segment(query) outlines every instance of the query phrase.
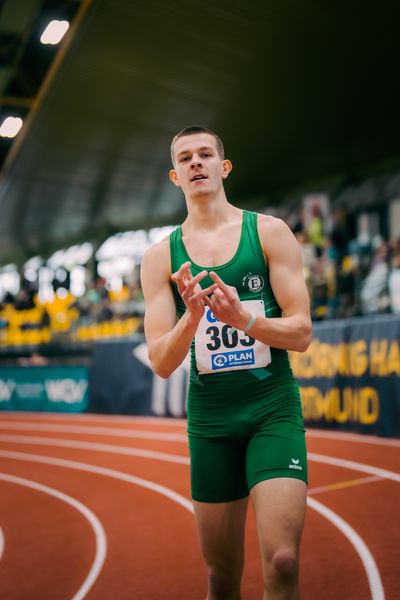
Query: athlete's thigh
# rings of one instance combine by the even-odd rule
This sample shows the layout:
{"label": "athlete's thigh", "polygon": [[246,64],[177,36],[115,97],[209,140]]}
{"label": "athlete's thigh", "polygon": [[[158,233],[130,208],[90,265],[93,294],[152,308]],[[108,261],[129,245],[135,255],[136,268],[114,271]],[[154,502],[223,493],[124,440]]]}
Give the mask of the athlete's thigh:
{"label": "athlete's thigh", "polygon": [[262,423],[249,441],[247,451],[247,478],[255,511],[258,533],[264,561],[268,561],[277,549],[285,548],[297,554],[303,527],[306,503],[307,483],[307,459],[304,427],[300,415],[292,414],[286,409],[285,414],[275,413],[274,417]]}
{"label": "athlete's thigh", "polygon": [[201,548],[207,565],[220,571],[231,573],[231,577],[237,577],[239,581],[243,566],[245,524],[247,511],[248,497],[231,502],[217,503],[193,502],[196,522]]}
{"label": "athlete's thigh", "polygon": [[264,559],[269,560],[277,549],[286,548],[298,552],[304,521],[306,507],[307,487],[305,482],[295,478],[280,477],[261,481],[251,489],[251,497],[254,508],[259,539]]}

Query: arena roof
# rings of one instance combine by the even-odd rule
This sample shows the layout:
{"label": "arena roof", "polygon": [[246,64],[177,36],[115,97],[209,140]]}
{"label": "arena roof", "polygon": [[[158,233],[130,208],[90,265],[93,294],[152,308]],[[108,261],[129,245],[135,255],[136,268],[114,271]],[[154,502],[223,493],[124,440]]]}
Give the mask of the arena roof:
{"label": "arena roof", "polygon": [[[104,238],[115,231],[173,223],[183,216],[185,208],[182,196],[168,181],[170,139],[175,132],[190,124],[202,124],[219,132],[234,166],[228,185],[229,199],[241,206],[262,206],[282,199],[287,190],[306,182],[336,175],[341,186],[367,165],[400,155],[399,83],[398,2],[334,2],[278,0],[202,0],[151,0],[144,2],[121,0],[5,0],[0,1],[0,113],[14,109],[26,115],[26,122],[14,142],[3,149],[0,183],[0,261],[47,251],[65,243]],[[37,28],[50,16],[64,13],[73,19],[72,27],[57,51],[39,48]]]}

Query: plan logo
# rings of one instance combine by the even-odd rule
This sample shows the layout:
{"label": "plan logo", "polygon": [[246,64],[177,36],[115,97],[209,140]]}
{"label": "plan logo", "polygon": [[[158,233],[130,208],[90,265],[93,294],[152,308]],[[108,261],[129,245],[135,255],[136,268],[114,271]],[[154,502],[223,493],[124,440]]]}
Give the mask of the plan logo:
{"label": "plan logo", "polygon": [[242,280],[242,285],[248,288],[250,292],[256,293],[262,290],[264,286],[264,281],[263,277],[259,275],[255,275],[251,273],[248,273]]}
{"label": "plan logo", "polygon": [[248,350],[242,351],[243,350],[220,353],[212,355],[212,369],[215,370],[221,369],[234,368],[246,366],[253,366],[255,361],[253,348]]}
{"label": "plan logo", "polygon": [[300,465],[299,464],[300,460],[298,459],[291,458],[291,464],[289,464],[289,468],[292,469],[298,470],[302,470],[302,466]]}

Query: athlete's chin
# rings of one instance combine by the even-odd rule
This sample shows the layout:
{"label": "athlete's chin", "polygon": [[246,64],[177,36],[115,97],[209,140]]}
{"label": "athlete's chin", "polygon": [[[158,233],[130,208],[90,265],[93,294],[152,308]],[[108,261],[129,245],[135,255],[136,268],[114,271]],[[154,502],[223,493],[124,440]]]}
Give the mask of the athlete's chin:
{"label": "athlete's chin", "polygon": [[211,189],[201,188],[203,189],[198,189],[194,191],[192,191],[191,196],[193,198],[206,198],[213,194]]}

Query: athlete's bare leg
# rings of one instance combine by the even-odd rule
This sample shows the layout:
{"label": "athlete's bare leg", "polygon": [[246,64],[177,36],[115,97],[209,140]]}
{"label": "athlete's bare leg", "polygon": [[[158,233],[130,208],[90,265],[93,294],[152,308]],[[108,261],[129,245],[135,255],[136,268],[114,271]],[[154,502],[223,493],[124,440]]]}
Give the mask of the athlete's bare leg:
{"label": "athlete's bare leg", "polygon": [[278,478],[260,482],[252,488],[251,495],[256,517],[257,529],[262,557],[264,581],[264,591],[263,600],[297,600],[299,596],[298,582],[299,562],[299,551],[306,506],[306,485],[303,481],[292,478]]}
{"label": "athlete's bare leg", "polygon": [[257,529],[262,558],[264,579],[264,591],[263,600],[297,600],[299,596],[298,580],[299,570],[299,555],[301,535],[303,529],[307,494],[307,485],[298,479],[287,478],[268,479],[259,483],[252,488],[251,495],[256,517]]}
{"label": "athlete's bare leg", "polygon": [[240,600],[240,586],[244,560],[244,535],[248,498],[226,503],[214,503],[194,502],[195,517],[202,551],[208,570],[208,591],[207,600]]}

